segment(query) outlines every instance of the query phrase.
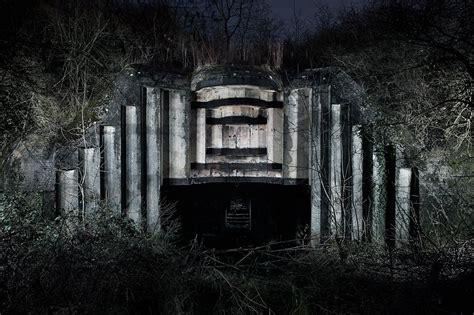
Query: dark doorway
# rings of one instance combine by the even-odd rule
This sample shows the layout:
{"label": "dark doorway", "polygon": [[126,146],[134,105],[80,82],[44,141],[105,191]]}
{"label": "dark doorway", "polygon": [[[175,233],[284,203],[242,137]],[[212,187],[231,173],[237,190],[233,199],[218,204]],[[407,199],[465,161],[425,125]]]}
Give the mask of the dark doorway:
{"label": "dark doorway", "polygon": [[219,248],[224,247],[246,246],[285,241],[294,240],[298,230],[309,224],[310,218],[310,198],[308,185],[290,186],[264,184],[207,184],[183,186],[164,186],[162,192],[163,196],[170,202],[176,202],[178,214],[182,223],[184,237],[189,240],[196,238],[203,241],[206,246]]}

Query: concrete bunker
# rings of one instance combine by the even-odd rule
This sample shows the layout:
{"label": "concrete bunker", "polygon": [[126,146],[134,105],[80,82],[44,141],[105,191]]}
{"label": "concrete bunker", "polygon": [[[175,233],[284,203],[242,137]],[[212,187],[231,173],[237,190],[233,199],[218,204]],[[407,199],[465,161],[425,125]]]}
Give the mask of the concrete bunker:
{"label": "concrete bunker", "polygon": [[[95,148],[79,149],[79,176],[69,170],[58,172],[58,209],[70,212],[80,204],[87,204],[88,211],[96,211],[96,201],[102,200],[118,213],[125,215],[146,231],[153,233],[160,230],[160,204],[164,201],[175,202],[182,220],[185,234],[188,238],[199,237],[212,246],[228,246],[294,240],[305,235],[313,245],[335,238],[384,241],[392,245],[410,242],[417,219],[417,181],[411,179],[417,172],[396,162],[394,146],[387,148],[383,156],[377,153],[369,125],[370,115],[365,112],[357,85],[345,74],[333,68],[309,70],[296,77],[283,81],[277,73],[267,69],[252,67],[215,67],[203,68],[179,85],[159,80],[138,82],[139,100],[135,105],[122,105],[117,124],[105,124],[100,128],[99,143]],[[78,197],[69,193],[74,181],[79,188]]]}

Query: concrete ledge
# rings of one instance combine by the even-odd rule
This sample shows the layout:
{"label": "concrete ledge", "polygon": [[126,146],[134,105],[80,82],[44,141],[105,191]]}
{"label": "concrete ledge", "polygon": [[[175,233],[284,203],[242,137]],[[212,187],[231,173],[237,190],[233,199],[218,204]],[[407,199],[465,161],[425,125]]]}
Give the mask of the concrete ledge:
{"label": "concrete ledge", "polygon": [[295,185],[308,185],[308,179],[292,179],[284,178],[262,177],[198,177],[200,178],[178,179],[169,178],[164,180],[164,185],[170,186],[189,185],[199,184],[220,183],[233,183],[237,184],[242,183],[261,183],[265,184],[288,185],[290,186]]}
{"label": "concrete ledge", "polygon": [[247,105],[256,106],[264,108],[283,108],[284,105],[282,101],[267,101],[259,99],[253,98],[228,98],[224,99],[218,99],[210,101],[204,102],[199,102],[195,101],[191,103],[192,109],[203,108],[209,108],[207,109],[214,108],[224,106]]}
{"label": "concrete ledge", "polygon": [[206,150],[206,154],[215,155],[220,155],[239,156],[260,155],[266,155],[267,153],[267,148],[214,148],[207,148]]}
{"label": "concrete ledge", "polygon": [[256,117],[238,116],[230,116],[226,117],[218,118],[210,117],[206,118],[206,124],[211,125],[238,125],[242,124],[251,125],[262,125],[267,124],[267,118],[265,117],[260,116]]}
{"label": "concrete ledge", "polygon": [[275,72],[258,67],[242,66],[211,66],[202,69],[194,74],[191,83],[191,90],[195,91],[207,87],[227,85],[252,85],[275,90],[282,90],[282,82],[280,77]]}
{"label": "concrete ledge", "polygon": [[206,169],[229,170],[237,169],[252,170],[282,170],[282,164],[278,163],[203,163],[205,164],[199,163],[191,163],[191,169],[202,170]]}

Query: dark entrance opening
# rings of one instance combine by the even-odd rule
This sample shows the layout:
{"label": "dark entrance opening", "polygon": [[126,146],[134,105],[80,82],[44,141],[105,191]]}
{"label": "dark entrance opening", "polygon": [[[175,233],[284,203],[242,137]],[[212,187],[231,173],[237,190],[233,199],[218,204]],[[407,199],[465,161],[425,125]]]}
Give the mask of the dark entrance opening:
{"label": "dark entrance opening", "polygon": [[198,237],[206,246],[219,248],[265,244],[271,242],[277,243],[296,239],[297,231],[302,230],[310,223],[310,198],[309,189],[307,185],[293,186],[248,183],[244,184],[221,183],[223,184],[206,184],[183,186],[163,186],[162,195],[170,202],[176,202],[177,212],[182,224],[184,238],[190,240]]}

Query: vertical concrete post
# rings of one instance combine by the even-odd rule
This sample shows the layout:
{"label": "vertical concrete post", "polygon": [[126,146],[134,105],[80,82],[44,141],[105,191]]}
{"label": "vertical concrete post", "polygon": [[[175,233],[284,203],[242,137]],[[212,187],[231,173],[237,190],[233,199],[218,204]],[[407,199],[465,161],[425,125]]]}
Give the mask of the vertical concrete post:
{"label": "vertical concrete post", "polygon": [[[197,117],[196,121],[197,125],[196,134],[196,162],[201,164],[205,164],[206,152],[206,108],[197,108]],[[222,140],[222,132],[220,135],[216,135]],[[221,127],[223,126],[218,126]]]}
{"label": "vertical concrete post", "polygon": [[60,212],[60,213],[66,217],[66,221],[68,228],[72,228],[73,223],[78,219],[79,209],[78,181],[78,172],[75,168],[74,170],[58,170],[56,174],[57,180],[56,194],[57,208]]}
{"label": "vertical concrete post", "polygon": [[419,172],[418,168],[414,167],[410,170],[412,170],[410,187],[410,207],[411,205],[410,214],[410,241],[415,242],[419,241],[419,232],[420,217],[419,219],[420,213],[420,197],[419,176]]}
{"label": "vertical concrete post", "polygon": [[364,231],[363,214],[363,162],[362,143],[361,126],[357,125],[352,126],[352,239],[357,240],[362,240]]}
{"label": "vertical concrete post", "polygon": [[310,130],[309,126],[310,120],[310,115],[312,99],[312,89],[308,88],[300,89],[298,101],[298,139],[297,172],[298,178],[309,178],[309,162],[310,148],[309,144],[310,140]]}
{"label": "vertical concrete post", "polygon": [[384,150],[385,160],[385,189],[386,194],[385,213],[385,241],[388,246],[392,248],[395,246],[396,228],[395,218],[396,214],[396,183],[397,179],[396,168],[396,151],[394,145],[386,145]]}
{"label": "vertical concrete post", "polygon": [[189,110],[185,91],[173,90],[169,92],[169,179],[184,179],[188,177],[189,173],[189,138],[188,140],[189,132],[188,116]]}
{"label": "vertical concrete post", "polygon": [[375,179],[374,174],[374,165],[375,159],[373,147],[373,136],[371,128],[366,126],[360,129],[362,140],[362,204],[363,226],[363,239],[370,242],[372,241],[374,220],[373,219],[375,199],[374,198],[374,186]]}
{"label": "vertical concrete post", "polygon": [[137,107],[133,106],[124,106],[122,109],[122,145],[123,149],[122,158],[122,163],[123,167],[122,171],[123,199],[122,204],[123,212],[126,213],[127,217],[134,221],[137,227],[141,228],[143,222],[141,210],[142,206],[141,185],[141,156],[140,151],[141,147],[140,142],[140,134],[139,111]]}
{"label": "vertical concrete post", "polygon": [[120,128],[113,126],[101,126],[102,167],[101,177],[102,187],[101,196],[105,203],[106,207],[112,210],[113,214],[120,215],[121,213],[121,161]]}
{"label": "vertical concrete post", "polygon": [[320,243],[321,239],[321,186],[322,182],[320,177],[321,171],[320,167],[321,167],[320,161],[321,155],[320,145],[321,141],[321,108],[320,89],[313,89],[312,94],[312,99],[310,111],[310,118],[309,129],[310,135],[309,144],[310,148],[309,161],[309,184],[311,188],[311,216],[310,220],[311,240],[312,245],[314,246]]}
{"label": "vertical concrete post", "polygon": [[311,97],[311,89],[306,88],[291,90],[289,95],[287,104],[285,106],[285,117],[284,162],[284,177],[293,179],[302,178],[306,178],[308,174],[309,136],[309,119],[308,114],[310,109]]}
{"label": "vertical concrete post", "polygon": [[385,183],[386,179],[385,166],[386,165],[383,152],[379,152],[380,146],[377,146],[373,153],[373,184],[372,197],[373,203],[371,219],[372,223],[371,230],[371,236],[373,241],[381,245],[385,240],[385,222],[386,212],[385,214],[386,206],[386,187]]}
{"label": "vertical concrete post", "polygon": [[331,233],[337,237],[340,237],[344,235],[344,222],[342,212],[343,206],[342,183],[342,138],[341,113],[341,104],[333,104],[331,107],[331,165],[331,216],[330,220],[331,224]]}
{"label": "vertical concrete post", "polygon": [[97,212],[99,208],[100,196],[100,152],[99,148],[79,148],[80,181],[81,199],[83,221],[86,220]]}
{"label": "vertical concrete post", "polygon": [[412,170],[409,168],[402,168],[398,170],[398,176],[396,197],[397,197],[396,203],[395,214],[395,235],[396,245],[400,246],[409,242],[410,232],[411,194],[410,187],[412,179]]}
{"label": "vertical concrete post", "polygon": [[298,89],[289,91],[288,101],[285,107],[285,147],[283,171],[283,176],[286,178],[290,178],[294,179],[297,178],[297,174],[298,138],[298,103],[300,95]]}
{"label": "vertical concrete post", "polygon": [[146,161],[146,201],[147,231],[150,233],[155,233],[160,231],[160,216],[161,186],[162,180],[161,167],[162,163],[161,138],[161,98],[160,89],[146,88],[146,118],[146,152],[147,156]]}
{"label": "vertical concrete post", "polygon": [[331,85],[323,85],[319,87],[319,104],[320,112],[319,116],[320,126],[320,143],[319,147],[320,151],[319,156],[320,156],[318,168],[319,168],[319,178],[321,182],[321,236],[322,240],[328,239],[331,235],[331,224],[330,220],[331,212]]}
{"label": "vertical concrete post", "polygon": [[342,194],[342,225],[343,229],[342,233],[343,237],[349,240],[352,238],[352,178],[353,174],[352,159],[352,127],[351,104],[347,103],[342,105],[341,106],[341,127],[342,163],[341,176]]}

